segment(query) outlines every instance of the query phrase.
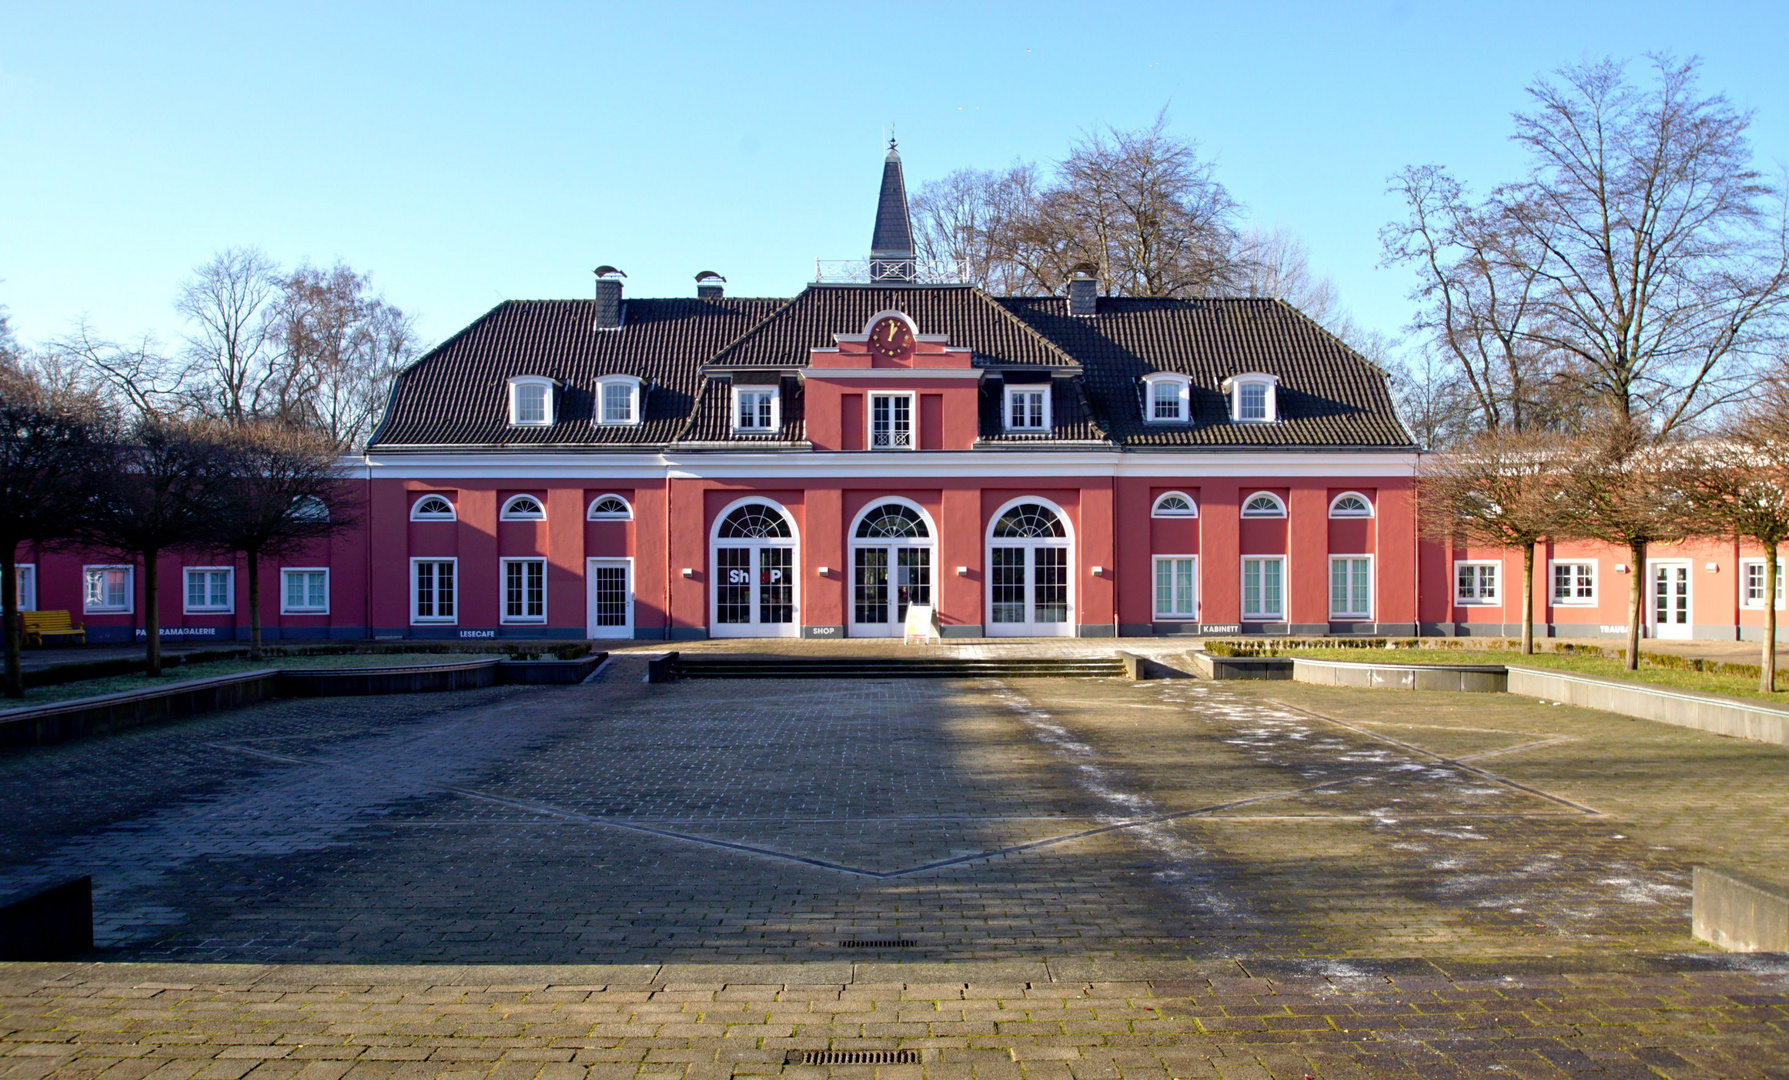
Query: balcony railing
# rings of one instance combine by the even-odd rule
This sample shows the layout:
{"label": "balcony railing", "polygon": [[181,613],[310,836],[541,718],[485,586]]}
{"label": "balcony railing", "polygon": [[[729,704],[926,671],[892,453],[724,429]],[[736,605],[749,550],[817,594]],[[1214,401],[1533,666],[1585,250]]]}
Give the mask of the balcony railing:
{"label": "balcony railing", "polygon": [[957,267],[952,263],[916,258],[881,258],[815,259],[815,283],[840,284],[954,284],[964,280]]}

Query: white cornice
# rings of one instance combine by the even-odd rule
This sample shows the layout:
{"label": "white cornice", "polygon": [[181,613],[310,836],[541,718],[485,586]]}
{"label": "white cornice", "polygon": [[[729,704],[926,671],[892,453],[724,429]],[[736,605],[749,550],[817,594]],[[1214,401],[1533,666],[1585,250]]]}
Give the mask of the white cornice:
{"label": "white cornice", "polygon": [[809,368],[801,369],[800,376],[804,381],[812,379],[875,379],[879,378],[918,379],[928,378],[978,380],[983,376],[983,369],[941,368]]}

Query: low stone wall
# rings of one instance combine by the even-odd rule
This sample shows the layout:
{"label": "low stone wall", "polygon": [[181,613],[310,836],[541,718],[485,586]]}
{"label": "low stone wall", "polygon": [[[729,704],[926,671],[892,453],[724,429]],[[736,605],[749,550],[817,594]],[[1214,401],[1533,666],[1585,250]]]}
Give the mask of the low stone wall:
{"label": "low stone wall", "polygon": [[83,698],[47,705],[0,712],[0,747],[19,747],[56,744],[73,738],[182,719],[193,715],[253,704],[276,696],[277,671],[271,669],[226,676],[183,681],[171,686]]}
{"label": "low stone wall", "polygon": [[498,681],[503,684],[557,685],[569,685],[583,682],[609,655],[605,652],[598,652],[576,660],[503,660],[498,662]]}
{"label": "low stone wall", "polygon": [[1735,952],[1789,952],[1789,891],[1743,874],[1696,865],[1693,872],[1692,931],[1695,937]]}
{"label": "low stone wall", "polygon": [[1448,665],[1363,663],[1292,658],[1292,680],[1305,683],[1378,689],[1439,690],[1469,692],[1504,692],[1508,687],[1508,671],[1503,665]]}
{"label": "low stone wall", "polygon": [[1732,699],[1674,690],[1625,681],[1543,669],[1510,666],[1507,690],[1518,694],[1755,741],[1789,745],[1789,712]]}
{"label": "low stone wall", "polygon": [[279,671],[277,687],[280,696],[296,697],[367,695],[449,691],[493,686],[499,682],[499,660],[487,659],[453,664],[374,668],[330,669],[287,669]]}
{"label": "low stone wall", "polygon": [[1218,680],[1291,680],[1293,676],[1293,659],[1284,657],[1227,657],[1215,656],[1202,652],[1195,652],[1191,654],[1195,669],[1202,677]]}

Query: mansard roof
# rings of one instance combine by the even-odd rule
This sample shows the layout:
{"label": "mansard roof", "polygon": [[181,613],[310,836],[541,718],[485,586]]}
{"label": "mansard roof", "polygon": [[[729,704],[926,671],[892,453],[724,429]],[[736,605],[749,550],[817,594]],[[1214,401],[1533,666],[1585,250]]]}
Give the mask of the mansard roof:
{"label": "mansard roof", "polygon": [[[553,447],[625,450],[697,444],[797,444],[804,437],[799,374],[813,348],[832,348],[835,333],[860,333],[873,313],[894,308],[908,314],[924,334],[944,334],[952,346],[970,348],[975,366],[986,370],[981,445],[990,448],[1075,444],[1144,449],[1414,449],[1397,416],[1385,374],[1294,308],[1273,300],[1101,298],[1095,316],[1070,316],[1063,298],[996,298],[968,285],[870,286],[814,285],[792,299],[627,299],[621,328],[595,330],[592,300],[504,302],[408,368],[399,377],[373,447]],[[771,438],[735,436],[730,429],[730,376],[772,378],[782,372],[783,430]],[[1053,377],[1053,430],[1043,437],[1002,432],[997,397],[1001,373],[1032,380]],[[505,380],[520,375],[545,375],[561,384],[553,424],[538,428],[509,425]],[[1278,422],[1233,423],[1221,383],[1246,371],[1278,376]],[[1160,425],[1143,420],[1143,376],[1157,372],[1183,373],[1191,382],[1191,422]],[[631,427],[594,422],[596,379],[624,373],[642,379],[642,422]]]}

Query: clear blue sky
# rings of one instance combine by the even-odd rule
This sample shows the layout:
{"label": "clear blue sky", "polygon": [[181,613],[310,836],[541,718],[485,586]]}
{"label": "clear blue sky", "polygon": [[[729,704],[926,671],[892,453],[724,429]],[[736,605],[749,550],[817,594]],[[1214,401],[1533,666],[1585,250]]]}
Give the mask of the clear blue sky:
{"label": "clear blue sky", "polygon": [[1253,223],[1294,230],[1364,325],[1395,333],[1409,318],[1407,272],[1380,269],[1376,232],[1399,208],[1384,193],[1386,178],[1406,163],[1442,162],[1481,186],[1515,170],[1508,118],[1533,75],[1581,57],[1668,49],[1705,58],[1705,84],[1758,111],[1754,145],[1768,168],[1789,161],[1789,5],[1781,3],[1612,3],[1116,4],[830,3],[807,5],[616,3],[570,4],[0,4],[0,300],[27,341],[54,335],[84,313],[107,335],[179,334],[170,299],[189,269],[223,246],[257,244],[281,262],[342,260],[365,271],[437,341],[504,298],[587,296],[597,263],[622,266],[632,295],[688,295],[697,270],[718,269],[735,295],[790,295],[811,278],[814,257],[858,257],[867,249],[885,124],[896,120],[910,187],[954,169],[1059,157],[1080,130],[1096,125],[1143,126],[1167,103],[1177,132],[1197,139]]}

